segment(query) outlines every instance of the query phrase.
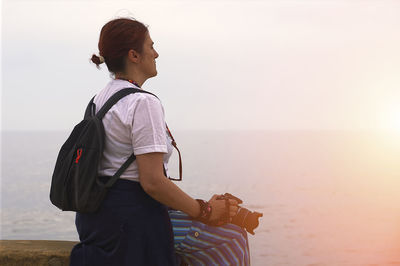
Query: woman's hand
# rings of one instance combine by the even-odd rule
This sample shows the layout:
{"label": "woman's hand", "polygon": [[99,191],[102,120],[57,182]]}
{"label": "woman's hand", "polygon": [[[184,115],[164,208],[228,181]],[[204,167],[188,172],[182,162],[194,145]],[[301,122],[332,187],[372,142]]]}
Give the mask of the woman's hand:
{"label": "woman's hand", "polygon": [[[211,217],[210,216],[210,221],[214,221],[226,218],[227,212],[226,200],[224,199],[216,199],[222,195],[213,195],[209,202],[212,208]],[[230,221],[232,217],[236,215],[238,210],[238,204],[237,200],[229,199],[229,221]]]}

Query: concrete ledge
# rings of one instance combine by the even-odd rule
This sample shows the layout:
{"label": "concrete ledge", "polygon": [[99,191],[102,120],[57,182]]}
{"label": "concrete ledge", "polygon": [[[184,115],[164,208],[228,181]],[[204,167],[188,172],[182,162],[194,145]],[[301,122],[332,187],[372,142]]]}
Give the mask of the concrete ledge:
{"label": "concrete ledge", "polygon": [[69,266],[69,258],[72,247],[78,242],[66,241],[36,240],[0,240],[0,265],[5,266],[29,266],[33,265],[60,266]]}

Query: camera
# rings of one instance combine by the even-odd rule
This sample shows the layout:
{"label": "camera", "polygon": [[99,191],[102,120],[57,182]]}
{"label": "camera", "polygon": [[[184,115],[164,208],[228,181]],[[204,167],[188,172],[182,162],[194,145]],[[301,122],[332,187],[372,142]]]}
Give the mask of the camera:
{"label": "camera", "polygon": [[[239,226],[243,228],[248,232],[254,235],[254,229],[258,227],[259,223],[259,218],[263,216],[263,214],[258,212],[253,212],[245,208],[239,206],[239,209],[237,213],[234,217],[232,217],[231,223]],[[243,203],[243,201],[229,193],[225,193],[225,194],[217,198],[220,199],[224,199],[228,200],[231,199],[236,200],[239,204]]]}

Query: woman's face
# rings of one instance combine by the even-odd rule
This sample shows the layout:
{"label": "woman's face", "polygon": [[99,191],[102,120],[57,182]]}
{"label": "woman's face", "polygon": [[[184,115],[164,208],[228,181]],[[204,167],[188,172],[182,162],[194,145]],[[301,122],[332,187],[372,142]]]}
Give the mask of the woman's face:
{"label": "woman's face", "polygon": [[140,66],[141,70],[147,79],[148,78],[153,77],[157,75],[156,65],[156,61],[155,60],[159,55],[153,47],[154,43],[151,38],[149,34],[150,33],[147,33],[145,39],[142,52],[140,55],[141,57]]}

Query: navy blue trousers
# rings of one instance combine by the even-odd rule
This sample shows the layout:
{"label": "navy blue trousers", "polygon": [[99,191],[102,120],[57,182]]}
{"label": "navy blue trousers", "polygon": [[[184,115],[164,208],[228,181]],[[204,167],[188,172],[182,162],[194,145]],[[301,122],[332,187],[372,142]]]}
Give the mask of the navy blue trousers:
{"label": "navy blue trousers", "polygon": [[126,266],[136,265],[141,266],[176,265],[176,260],[174,252],[174,241],[172,227],[166,206],[155,200],[145,193],[139,183],[123,179],[119,179],[109,191],[99,210],[95,213],[77,213],[75,223],[79,235],[80,241],[71,251],[70,266]]}

